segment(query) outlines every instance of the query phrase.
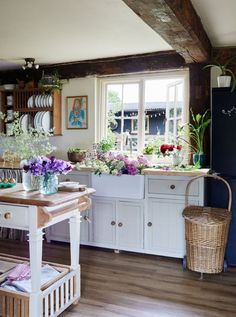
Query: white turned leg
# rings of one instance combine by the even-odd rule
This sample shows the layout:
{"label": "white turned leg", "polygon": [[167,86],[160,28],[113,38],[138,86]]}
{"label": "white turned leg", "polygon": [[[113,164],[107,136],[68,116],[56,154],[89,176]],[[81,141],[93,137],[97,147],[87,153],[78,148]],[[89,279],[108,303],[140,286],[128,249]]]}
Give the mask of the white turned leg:
{"label": "white turned leg", "polygon": [[42,239],[43,234],[41,229],[38,229],[33,232],[29,233],[29,238],[30,258],[31,278],[31,282],[30,305],[30,317],[41,317],[43,316],[42,307],[42,293],[40,287],[41,289],[41,277],[42,255],[42,245],[43,237]]}
{"label": "white turned leg", "polygon": [[79,258],[80,238],[80,213],[78,212],[77,214],[70,218],[69,222],[70,226],[70,246],[71,264],[71,268],[76,271],[76,278],[75,297],[77,301],[80,297],[80,271]]}

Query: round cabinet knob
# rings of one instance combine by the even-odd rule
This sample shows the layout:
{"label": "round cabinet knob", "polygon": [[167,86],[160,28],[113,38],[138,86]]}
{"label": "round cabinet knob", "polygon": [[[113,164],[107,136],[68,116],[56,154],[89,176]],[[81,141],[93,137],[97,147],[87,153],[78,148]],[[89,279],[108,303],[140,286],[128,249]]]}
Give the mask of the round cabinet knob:
{"label": "round cabinet knob", "polygon": [[169,186],[171,187],[170,188],[173,190],[175,189],[175,185],[173,184]]}
{"label": "round cabinet knob", "polygon": [[13,216],[11,212],[7,212],[4,214],[4,218],[7,219],[7,220],[12,218]]}
{"label": "round cabinet knob", "polygon": [[152,226],[152,222],[148,222],[147,225],[147,226],[151,227]]}
{"label": "round cabinet knob", "polygon": [[89,217],[90,216],[85,215],[84,217],[84,221],[85,220],[89,223],[91,223],[91,221]]}
{"label": "round cabinet knob", "polygon": [[117,223],[114,221],[112,221],[111,224],[113,226]]}
{"label": "round cabinet knob", "polygon": [[121,223],[120,221],[118,224],[119,227],[122,227],[123,225],[122,221]]}

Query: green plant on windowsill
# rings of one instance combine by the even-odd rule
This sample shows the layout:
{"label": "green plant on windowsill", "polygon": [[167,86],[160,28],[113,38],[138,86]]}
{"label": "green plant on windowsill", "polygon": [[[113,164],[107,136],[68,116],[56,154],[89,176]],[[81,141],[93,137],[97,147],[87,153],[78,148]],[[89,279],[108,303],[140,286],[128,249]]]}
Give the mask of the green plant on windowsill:
{"label": "green plant on windowsill", "polygon": [[147,145],[149,146],[145,146],[143,150],[143,154],[147,155],[151,155],[155,153],[155,147],[151,145]]}
{"label": "green plant on windowsill", "polygon": [[[202,114],[198,113],[194,114],[191,108],[190,110],[192,119],[192,123],[188,123],[182,126],[179,130],[180,134],[182,134],[185,132],[186,137],[179,136],[179,139],[185,141],[188,145],[190,149],[193,154],[193,162],[195,165],[198,161],[200,163],[199,167],[203,167],[205,163],[204,143],[205,139],[205,133],[211,122],[210,112],[211,111],[207,110]],[[184,131],[186,127],[187,127],[187,131]]]}
{"label": "green plant on windowsill", "polygon": [[231,62],[236,58],[236,55],[226,60],[223,64],[218,62],[217,60],[212,63],[205,66],[202,68],[205,69],[215,67],[220,70],[220,74],[217,79],[218,81],[218,87],[230,87],[230,82],[231,84],[231,92],[233,92],[235,90],[236,86],[236,77],[232,70],[228,67]]}
{"label": "green plant on windowsill", "polygon": [[97,144],[97,150],[103,153],[107,153],[108,152],[114,148],[114,138],[110,136],[106,138],[104,138],[99,142]]}

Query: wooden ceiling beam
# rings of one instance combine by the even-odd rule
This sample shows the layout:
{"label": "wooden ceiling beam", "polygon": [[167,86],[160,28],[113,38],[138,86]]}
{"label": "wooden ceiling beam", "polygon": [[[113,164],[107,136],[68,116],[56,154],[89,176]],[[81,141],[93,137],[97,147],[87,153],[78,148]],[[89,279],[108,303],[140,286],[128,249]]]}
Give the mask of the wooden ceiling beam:
{"label": "wooden ceiling beam", "polygon": [[133,73],[144,72],[161,71],[171,69],[180,69],[186,66],[183,58],[174,51],[165,51],[163,52],[157,52],[144,54],[125,56],[100,59],[58,64],[40,66],[39,70],[30,70],[26,71],[20,70],[0,72],[0,80],[2,83],[15,82],[17,78],[21,78],[26,79],[31,77],[38,81],[41,78],[43,69],[46,74],[52,74],[56,71],[58,72],[61,78],[65,79],[90,76],[91,75],[95,75],[100,76]]}
{"label": "wooden ceiling beam", "polygon": [[211,55],[211,43],[204,29],[200,19],[195,10],[190,0],[123,0],[137,15],[157,33],[178,53],[184,58],[186,63],[202,63],[208,61]]}

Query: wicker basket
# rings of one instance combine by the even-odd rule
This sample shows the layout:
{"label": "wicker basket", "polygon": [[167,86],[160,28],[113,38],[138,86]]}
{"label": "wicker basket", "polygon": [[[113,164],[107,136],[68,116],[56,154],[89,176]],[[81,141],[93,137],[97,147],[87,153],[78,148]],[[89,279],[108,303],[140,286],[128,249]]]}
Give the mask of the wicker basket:
{"label": "wicker basket", "polygon": [[[185,219],[185,233],[187,257],[187,266],[190,270],[203,273],[219,273],[222,271],[224,263],[224,257],[227,240],[230,221],[231,217],[232,193],[229,184],[221,177],[214,175],[202,175],[192,179],[188,184],[186,190],[186,206],[183,211],[183,215]],[[189,188],[192,182],[201,177],[209,177],[223,181],[227,187],[229,195],[228,209],[197,206],[188,206],[188,198]]]}

